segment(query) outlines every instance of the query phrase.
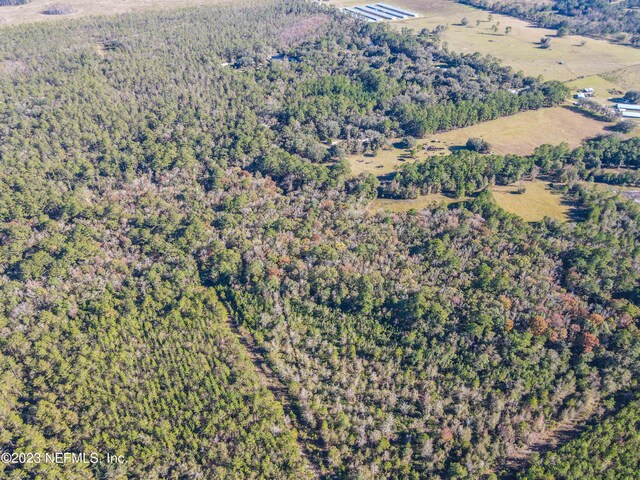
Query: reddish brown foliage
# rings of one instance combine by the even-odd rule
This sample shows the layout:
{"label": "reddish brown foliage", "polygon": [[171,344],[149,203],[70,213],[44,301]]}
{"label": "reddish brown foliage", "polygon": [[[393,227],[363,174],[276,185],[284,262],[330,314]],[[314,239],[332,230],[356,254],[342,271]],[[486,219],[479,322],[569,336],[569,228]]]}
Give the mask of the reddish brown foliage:
{"label": "reddish brown foliage", "polygon": [[453,438],[453,434],[452,430],[448,427],[444,427],[441,432],[440,435],[440,440],[444,443],[450,442]]}
{"label": "reddish brown foliage", "polygon": [[513,303],[509,298],[504,295],[500,295],[498,299],[502,305],[505,310],[510,310],[512,307]]}
{"label": "reddish brown foliage", "polygon": [[280,37],[283,42],[289,45],[294,44],[301,41],[306,40],[308,36],[316,31],[326,24],[328,20],[326,16],[318,14],[295,23],[281,33]]}
{"label": "reddish brown foliage", "polygon": [[271,277],[279,277],[281,276],[281,272],[278,268],[274,267],[269,267],[268,270],[268,275]]}
{"label": "reddish brown foliage", "polygon": [[291,258],[287,255],[283,255],[279,260],[279,264],[280,266],[289,264],[290,262],[291,264]]}
{"label": "reddish brown foliage", "polygon": [[547,320],[540,316],[535,316],[530,322],[530,328],[531,332],[535,335],[541,335],[548,329],[548,324]]}
{"label": "reddish brown foliage", "polygon": [[590,352],[596,347],[600,345],[599,339],[593,334],[586,332],[582,335],[581,342],[584,354]]}
{"label": "reddish brown foliage", "polygon": [[593,326],[597,327],[601,325],[604,321],[605,320],[603,316],[599,314],[596,313],[592,313],[588,318],[588,320]]}

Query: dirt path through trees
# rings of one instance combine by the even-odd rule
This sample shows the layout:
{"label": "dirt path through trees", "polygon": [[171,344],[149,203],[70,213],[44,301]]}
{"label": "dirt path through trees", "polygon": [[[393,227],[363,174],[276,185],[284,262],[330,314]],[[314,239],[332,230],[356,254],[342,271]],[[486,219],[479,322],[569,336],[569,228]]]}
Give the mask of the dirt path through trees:
{"label": "dirt path through trees", "polygon": [[572,439],[580,435],[589,425],[588,420],[592,417],[599,403],[593,400],[585,405],[583,409],[570,419],[557,423],[552,427],[541,433],[529,444],[522,447],[505,460],[504,467],[508,473],[501,478],[508,479],[515,478],[516,473],[523,470],[528,467],[532,453],[536,453],[541,456],[550,451],[557,448]]}
{"label": "dirt path through trees", "polygon": [[550,451],[559,448],[571,440],[581,435],[587,428],[608,417],[615,415],[634,398],[635,391],[621,392],[615,395],[615,406],[601,415],[596,412],[601,405],[599,401],[593,399],[586,404],[583,409],[572,418],[556,424],[551,428],[543,432],[528,445],[524,446],[505,460],[503,468],[506,473],[500,478],[507,480],[514,479],[517,473],[528,468],[532,454],[537,452],[541,457]]}
{"label": "dirt path through trees", "polygon": [[521,471],[529,465],[531,454],[536,453],[542,456],[549,451],[556,448],[581,434],[588,425],[587,421],[594,412],[597,405],[596,402],[589,402],[581,412],[571,419],[560,422],[556,424],[551,428],[542,433],[530,444],[523,447],[506,459],[505,466],[509,473],[505,478],[514,478],[516,472]]}
{"label": "dirt path through trees", "polygon": [[[271,391],[275,398],[282,406],[285,413],[291,420],[299,435],[303,434],[293,400],[286,387],[265,361],[265,352],[256,344],[254,339],[248,330],[237,323],[234,318],[229,317],[228,322],[231,329],[237,337],[247,352],[249,357],[262,384]],[[298,437],[298,446],[301,454],[309,468],[310,475],[314,478],[321,478],[320,467],[310,451],[307,442],[300,441],[300,437]]]}

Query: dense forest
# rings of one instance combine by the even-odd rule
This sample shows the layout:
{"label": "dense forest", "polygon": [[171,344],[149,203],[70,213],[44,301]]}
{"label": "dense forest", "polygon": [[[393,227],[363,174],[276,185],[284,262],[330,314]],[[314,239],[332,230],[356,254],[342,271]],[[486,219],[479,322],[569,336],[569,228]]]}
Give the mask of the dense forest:
{"label": "dense forest", "polygon": [[[0,451],[14,453],[69,451],[122,454],[127,460],[119,464],[0,463],[0,475],[7,479],[112,478],[435,478],[496,478],[506,472],[505,460],[560,421],[576,418],[597,405],[606,411],[615,395],[636,391],[640,364],[639,305],[640,208],[612,194],[595,191],[579,181],[606,165],[637,166],[638,143],[613,138],[597,139],[572,152],[564,146],[540,148],[533,157],[497,157],[468,152],[440,159],[443,175],[451,177],[448,164],[460,163],[462,179],[439,180],[442,190],[457,189],[454,180],[476,196],[464,203],[402,214],[369,211],[368,204],[378,193],[378,181],[370,176],[350,177],[345,153],[378,150],[391,136],[421,135],[561,102],[567,90],[560,84],[518,75],[487,57],[454,54],[441,48],[437,32],[393,32],[385,26],[362,23],[313,2],[270,0],[262,3],[65,21],[0,29]],[[576,172],[566,189],[577,210],[576,221],[528,224],[500,209],[493,201],[483,178],[517,178],[534,170]],[[292,403],[286,412],[242,343],[239,332],[247,332]],[[397,180],[405,188],[436,184],[418,165],[413,181]],[[632,457],[620,450],[621,469],[633,467]],[[545,472],[553,466],[543,458],[530,472]]]}
{"label": "dense forest", "polygon": [[542,27],[557,29],[559,35],[576,34],[599,37],[604,36],[616,42],[624,43],[640,48],[640,0],[609,1],[603,0],[558,0],[534,2],[507,2],[488,0],[457,0],[462,3],[521,18],[532,22]]}

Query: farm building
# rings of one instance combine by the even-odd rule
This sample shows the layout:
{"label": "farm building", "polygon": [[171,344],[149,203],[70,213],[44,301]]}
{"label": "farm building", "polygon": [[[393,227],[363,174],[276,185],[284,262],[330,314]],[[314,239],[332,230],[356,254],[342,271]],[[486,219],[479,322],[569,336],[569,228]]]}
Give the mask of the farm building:
{"label": "farm building", "polygon": [[377,11],[385,14],[388,16],[392,17],[392,19],[403,19],[408,17],[408,15],[399,13],[393,10],[389,10],[382,7],[378,5],[373,5],[368,8],[371,8]]}
{"label": "farm building", "polygon": [[640,111],[633,111],[626,110],[622,111],[622,116],[626,118],[639,118],[640,120]]}
{"label": "farm building", "polygon": [[350,7],[343,8],[343,10],[356,16],[371,21],[387,21],[400,20],[417,17],[418,15],[395,7],[380,3],[367,5]]}
{"label": "farm building", "polygon": [[581,89],[576,95],[575,93],[574,98],[581,99],[593,97],[596,91],[592,88],[588,87]]}
{"label": "farm building", "polygon": [[396,19],[392,16],[382,11],[376,10],[375,8],[368,6],[357,6],[353,8],[355,9],[373,16],[378,17],[384,20],[393,20]]}
{"label": "farm building", "polygon": [[385,9],[389,11],[395,12],[402,15],[406,17],[416,17],[417,15],[411,12],[406,11],[393,6],[389,6],[382,3],[377,3],[376,6]]}
{"label": "farm building", "polygon": [[355,16],[363,18],[375,22],[381,20],[381,18],[368,14],[365,12],[359,11],[354,8],[348,7],[343,10],[345,11],[355,15]]}
{"label": "farm building", "polygon": [[640,111],[640,105],[632,104],[617,103],[617,109],[625,111],[625,110]]}

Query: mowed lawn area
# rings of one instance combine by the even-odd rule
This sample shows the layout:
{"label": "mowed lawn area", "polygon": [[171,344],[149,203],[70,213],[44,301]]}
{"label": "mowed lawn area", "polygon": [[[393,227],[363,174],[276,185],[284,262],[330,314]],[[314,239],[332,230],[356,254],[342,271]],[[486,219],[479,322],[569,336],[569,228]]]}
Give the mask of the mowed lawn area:
{"label": "mowed lawn area", "polygon": [[[640,64],[640,49],[612,44],[606,41],[577,36],[558,38],[553,30],[537,28],[526,22],[509,16],[494,14],[489,22],[489,12],[448,0],[395,0],[385,3],[407,9],[420,15],[420,18],[390,22],[396,28],[410,27],[416,29],[428,28],[433,29],[439,25],[448,26],[443,38],[451,50],[464,53],[478,52],[495,56],[516,70],[522,70],[525,74],[563,81],[610,71],[633,65]],[[331,0],[331,4],[341,7],[368,4],[362,0]],[[539,48],[540,38],[551,36],[551,47],[547,49]],[[468,25],[464,26],[460,23],[463,18],[468,19]],[[508,26],[511,30],[509,34],[504,33]]]}
{"label": "mowed lawn area", "polygon": [[568,107],[557,107],[525,112],[472,126],[429,136],[417,142],[431,148],[431,152],[420,149],[416,158],[410,158],[407,150],[396,148],[379,151],[377,156],[353,155],[349,157],[352,174],[371,173],[377,176],[388,174],[400,165],[422,159],[429,155],[445,154],[464,146],[469,138],[480,137],[488,141],[492,146],[493,153],[526,155],[532,153],[535,148],[543,144],[551,144],[555,145],[565,142],[575,148],[585,139],[594,137],[607,132],[605,128],[608,124],[586,116]]}
{"label": "mowed lawn area", "polygon": [[[33,0],[25,5],[0,7],[0,26],[31,22],[69,18],[74,18],[91,15],[105,15],[145,11],[143,10],[185,7],[191,7],[207,5],[241,3],[233,0],[62,0],[58,2],[49,0]],[[41,13],[50,5],[62,5],[72,7],[73,13],[66,15],[48,15]]]}
{"label": "mowed lawn area", "polygon": [[[524,220],[530,222],[539,221],[546,217],[554,218],[563,221],[567,220],[569,215],[570,207],[564,200],[560,187],[553,186],[548,182],[541,180],[524,181],[514,185],[504,186],[495,186],[491,189],[496,203],[505,210],[519,216]],[[518,188],[525,188],[525,193],[518,193]]]}

